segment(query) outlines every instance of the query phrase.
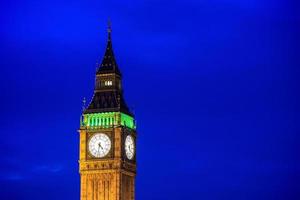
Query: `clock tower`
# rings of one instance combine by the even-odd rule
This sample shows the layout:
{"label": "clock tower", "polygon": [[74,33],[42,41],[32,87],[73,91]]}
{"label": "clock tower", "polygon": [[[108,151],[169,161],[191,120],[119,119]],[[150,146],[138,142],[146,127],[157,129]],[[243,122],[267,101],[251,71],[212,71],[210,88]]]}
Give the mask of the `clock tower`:
{"label": "clock tower", "polygon": [[108,37],[106,49],[102,62],[98,67],[96,74],[94,93],[92,98],[88,105],[84,108],[80,122],[80,127],[79,131],[80,137],[80,144],[79,167],[81,188],[80,197],[81,200],[135,200],[135,194],[136,157],[136,129],[134,116],[128,107],[123,97],[122,80],[122,75],[116,62],[112,47],[111,34],[111,28],[109,25],[108,30]]}

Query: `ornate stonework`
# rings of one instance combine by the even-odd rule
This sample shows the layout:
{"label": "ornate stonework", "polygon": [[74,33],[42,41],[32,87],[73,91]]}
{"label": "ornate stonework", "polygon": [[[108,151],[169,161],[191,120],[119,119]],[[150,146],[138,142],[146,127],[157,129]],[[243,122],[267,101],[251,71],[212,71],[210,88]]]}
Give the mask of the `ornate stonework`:
{"label": "ornate stonework", "polygon": [[[93,134],[88,133],[86,129],[79,129],[80,137],[80,152],[79,169],[81,177],[81,200],[134,200],[134,190],[135,184],[136,166],[135,161],[129,161],[125,159],[124,152],[124,141],[121,136],[121,135],[126,133],[129,134],[128,132],[124,132],[122,127],[112,129],[111,136],[114,135],[114,137],[111,137],[114,144],[114,148],[112,150],[113,154],[108,157],[102,159],[90,157],[87,146],[87,141]],[[136,136],[136,133],[132,130],[131,134]],[[99,130],[100,132],[104,130]]]}

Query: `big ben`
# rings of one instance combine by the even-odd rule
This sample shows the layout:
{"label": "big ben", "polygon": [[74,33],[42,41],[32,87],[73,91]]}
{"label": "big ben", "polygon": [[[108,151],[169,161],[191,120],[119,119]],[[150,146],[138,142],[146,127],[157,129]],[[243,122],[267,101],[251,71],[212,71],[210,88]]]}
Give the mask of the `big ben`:
{"label": "big ben", "polygon": [[81,119],[79,133],[80,137],[79,158],[80,186],[80,200],[135,200],[135,194],[136,158],[136,128],[134,116],[128,107],[123,96],[122,75],[115,58],[112,47],[111,28],[109,25],[107,44],[104,56],[102,61],[97,68],[94,91],[93,97],[83,111]]}

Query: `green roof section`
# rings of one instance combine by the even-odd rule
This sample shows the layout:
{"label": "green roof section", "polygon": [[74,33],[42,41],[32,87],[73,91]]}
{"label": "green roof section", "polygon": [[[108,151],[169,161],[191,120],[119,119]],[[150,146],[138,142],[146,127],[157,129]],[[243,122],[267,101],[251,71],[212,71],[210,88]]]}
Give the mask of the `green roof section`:
{"label": "green roof section", "polygon": [[121,125],[127,127],[134,129],[135,129],[135,125],[133,117],[130,116],[126,114],[122,113],[121,114]]}
{"label": "green roof section", "polygon": [[83,114],[83,118],[81,120],[81,125],[82,127],[93,128],[102,127],[106,128],[118,126],[124,126],[132,129],[136,129],[134,118],[131,116],[121,112],[104,112],[102,113],[97,113]]}

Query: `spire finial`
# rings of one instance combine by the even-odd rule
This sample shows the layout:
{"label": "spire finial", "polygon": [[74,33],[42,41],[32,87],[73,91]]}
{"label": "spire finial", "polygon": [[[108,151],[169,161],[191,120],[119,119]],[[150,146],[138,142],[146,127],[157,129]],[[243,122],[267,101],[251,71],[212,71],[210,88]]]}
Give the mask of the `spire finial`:
{"label": "spire finial", "polygon": [[108,19],[108,24],[107,22],[108,27],[107,31],[109,32],[107,33],[111,33],[112,30],[111,25],[111,21],[109,17]]}

